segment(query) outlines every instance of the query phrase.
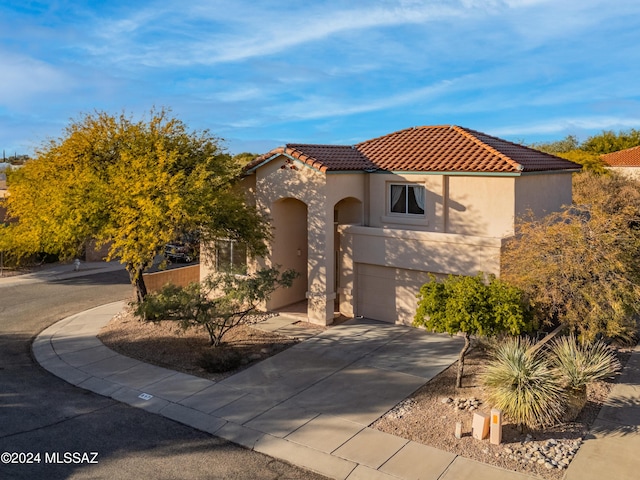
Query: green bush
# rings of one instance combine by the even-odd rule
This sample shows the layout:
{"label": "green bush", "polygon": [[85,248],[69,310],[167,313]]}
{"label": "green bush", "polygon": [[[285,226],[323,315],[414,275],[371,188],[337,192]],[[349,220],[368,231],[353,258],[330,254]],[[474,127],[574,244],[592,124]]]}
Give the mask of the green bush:
{"label": "green bush", "polygon": [[578,341],[573,334],[555,339],[547,349],[534,349],[531,340],[519,338],[508,338],[496,346],[491,360],[483,373],[483,382],[487,389],[489,402],[518,424],[533,429],[538,429],[564,421],[573,421],[587,402],[587,384],[609,377],[620,371],[620,364],[611,348],[601,341],[594,342]]}
{"label": "green bush", "polygon": [[522,427],[537,429],[556,424],[562,417],[566,397],[559,372],[542,356],[531,350],[532,344],[530,340],[521,338],[509,338],[496,347],[493,360],[489,362],[483,375],[483,382],[487,389],[489,402],[496,408],[502,410],[505,415]]}
{"label": "green bush", "polygon": [[579,389],[592,382],[610,377],[620,370],[621,366],[614,352],[608,345],[601,341],[590,342],[584,341],[578,341],[572,333],[571,335],[558,338],[553,341],[550,350],[552,364],[559,369],[565,383],[566,388]]}
{"label": "green bush", "polygon": [[158,292],[148,294],[145,299],[134,305],[134,314],[147,321],[173,320],[177,322],[183,330],[193,327],[204,329],[209,336],[211,346],[217,347],[221,346],[224,335],[239,325],[253,323],[262,315],[257,308],[278,288],[291,286],[298,273],[290,269],[280,273],[277,267],[262,269],[250,275],[241,276],[230,273],[221,273],[209,275],[202,283],[193,283],[184,288],[168,284]]}
{"label": "green bush", "polygon": [[462,333],[465,343],[459,354],[456,387],[461,388],[465,357],[470,347],[470,336],[492,336],[506,332],[515,335],[532,329],[530,310],[521,291],[492,275],[485,276],[481,271],[475,277],[450,275],[439,283],[433,273],[429,275],[430,281],[422,285],[418,297],[418,305],[413,324],[417,326],[422,326],[431,331],[453,334]]}
{"label": "green bush", "polygon": [[585,341],[578,341],[572,333],[571,335],[558,338],[553,341],[549,350],[551,364],[558,370],[567,394],[567,402],[563,419],[567,421],[573,421],[585,405],[587,400],[586,386],[590,383],[612,376],[620,370],[621,366],[612,349],[602,341],[589,342]]}

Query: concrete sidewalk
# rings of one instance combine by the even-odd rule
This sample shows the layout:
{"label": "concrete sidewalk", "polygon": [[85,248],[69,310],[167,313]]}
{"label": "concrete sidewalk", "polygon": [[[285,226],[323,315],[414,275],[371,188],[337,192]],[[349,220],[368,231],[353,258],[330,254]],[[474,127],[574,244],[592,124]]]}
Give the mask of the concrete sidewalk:
{"label": "concrete sidewalk", "polygon": [[[122,301],[93,309],[60,321],[43,331],[33,343],[33,355],[47,370],[75,385],[172,419],[274,457],[337,479],[464,479],[485,480],[527,479],[531,477],[480,463],[372,429],[368,425],[456,360],[460,339],[430,334],[418,329],[364,320],[355,320],[327,330],[285,351],[222,381],[215,382],[143,363],[117,354],[106,347],[96,337],[97,331],[122,309]],[[613,405],[604,408],[600,420],[606,431],[587,440],[567,471],[567,479],[603,478],[596,473],[600,467],[608,473],[607,478],[625,479],[640,466],[634,454],[639,445],[638,424],[640,417],[638,383],[640,356],[637,351],[612,395]],[[269,319],[261,328],[296,336],[310,335],[307,331],[292,324],[299,319],[280,316]],[[612,462],[606,458],[610,450],[625,461]],[[615,432],[627,424],[623,440]]]}

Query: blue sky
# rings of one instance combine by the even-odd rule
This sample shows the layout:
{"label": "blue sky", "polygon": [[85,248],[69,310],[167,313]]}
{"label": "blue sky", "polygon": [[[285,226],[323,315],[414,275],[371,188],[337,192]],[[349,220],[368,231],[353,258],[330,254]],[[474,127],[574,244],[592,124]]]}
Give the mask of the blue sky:
{"label": "blue sky", "polygon": [[144,0],[58,1],[0,0],[0,147],[10,154],[30,153],[47,139],[59,137],[70,120],[95,110],[118,114],[124,111],[138,118],[153,107],[168,107],[192,129],[206,129],[225,139],[229,151],[263,153],[283,143],[352,144],[411,126],[457,124],[514,141],[529,143],[559,139],[571,133],[582,139],[605,130],[640,128],[640,0],[362,0],[252,1],[236,0]]}

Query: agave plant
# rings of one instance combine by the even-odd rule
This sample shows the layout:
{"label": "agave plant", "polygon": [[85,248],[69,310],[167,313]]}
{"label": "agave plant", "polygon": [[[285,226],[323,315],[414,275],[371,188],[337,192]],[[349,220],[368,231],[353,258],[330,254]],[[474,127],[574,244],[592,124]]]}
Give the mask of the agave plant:
{"label": "agave plant", "polygon": [[572,334],[554,340],[550,347],[550,362],[560,373],[564,387],[567,391],[567,407],[563,420],[570,421],[574,420],[585,404],[587,400],[586,386],[590,383],[612,376],[620,370],[621,366],[612,349],[602,341],[589,342],[579,341]]}
{"label": "agave plant", "polygon": [[543,356],[531,351],[532,342],[523,338],[509,338],[495,348],[494,358],[486,367],[483,377],[483,382],[487,390],[488,400],[497,408],[501,409],[505,415],[522,427],[536,429],[555,424],[559,421],[564,411],[565,393],[559,372]]}

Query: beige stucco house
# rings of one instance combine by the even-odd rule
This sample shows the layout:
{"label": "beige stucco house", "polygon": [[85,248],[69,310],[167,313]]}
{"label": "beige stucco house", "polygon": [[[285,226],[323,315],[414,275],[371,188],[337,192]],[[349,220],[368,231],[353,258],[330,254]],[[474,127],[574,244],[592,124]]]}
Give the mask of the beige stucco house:
{"label": "beige stucco house", "polygon": [[600,155],[609,170],[617,172],[623,175],[636,180],[640,180],[640,146],[630,148],[608,154]]}
{"label": "beige stucco house", "polygon": [[[502,240],[514,234],[514,219],[530,210],[537,214],[553,211],[571,202],[571,173],[579,170],[580,166],[557,157],[459,126],[430,126],[406,129],[351,146],[289,144],[271,151],[247,165],[244,187],[257,206],[271,217],[273,233],[269,256],[252,265],[280,265],[302,273],[292,288],[275,292],[266,308],[275,309],[302,301],[306,302],[309,321],[329,325],[338,312],[346,316],[363,316],[384,321],[410,323],[416,310],[416,295],[429,273],[475,275],[478,271],[499,274]],[[203,278],[216,265],[204,264],[201,269]]]}

